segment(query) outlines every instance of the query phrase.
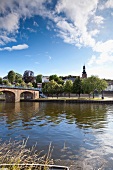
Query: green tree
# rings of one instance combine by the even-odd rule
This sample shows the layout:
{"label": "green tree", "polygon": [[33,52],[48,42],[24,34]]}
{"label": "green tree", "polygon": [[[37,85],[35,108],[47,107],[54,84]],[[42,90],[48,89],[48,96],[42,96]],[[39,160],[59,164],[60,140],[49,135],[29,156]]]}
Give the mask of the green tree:
{"label": "green tree", "polygon": [[2,84],[2,80],[3,81],[1,77],[0,78],[0,84]]}
{"label": "green tree", "polygon": [[57,83],[63,85],[64,83],[64,81],[60,78],[58,76],[58,80]]}
{"label": "green tree", "polygon": [[80,98],[80,94],[82,91],[82,83],[80,77],[77,77],[74,82],[73,85],[73,93],[75,93],[79,95]]}
{"label": "green tree", "polygon": [[97,76],[93,76],[93,75],[90,77],[86,78],[82,80],[82,87],[84,92],[89,94],[89,98],[91,93],[93,94],[93,99],[94,97],[94,93],[96,89],[98,92],[99,92],[104,90],[107,86],[107,82],[106,81],[101,79]]}
{"label": "green tree", "polygon": [[96,77],[94,76],[93,76],[86,78],[82,79],[82,84],[83,92],[89,94],[89,99],[91,94],[92,92],[93,94],[93,99],[94,97],[94,92],[96,89],[96,83],[97,85]]}
{"label": "green tree", "polygon": [[3,84],[6,85],[10,84],[9,83],[9,81],[7,80],[3,80]]}
{"label": "green tree", "polygon": [[49,94],[49,82],[45,82],[47,83],[44,83],[42,90],[42,92],[48,96]]}
{"label": "green tree", "polygon": [[23,87],[27,87],[26,83],[23,81],[20,85]]}
{"label": "green tree", "polygon": [[14,80],[15,82],[16,73],[12,70],[8,72],[8,79],[11,84],[13,84]]}
{"label": "green tree", "polygon": [[49,81],[53,80],[57,82],[59,78],[56,74],[54,75],[50,75],[49,80]]}
{"label": "green tree", "polygon": [[57,96],[58,99],[58,95],[61,93],[63,93],[63,85],[61,84],[56,83],[54,89],[55,87],[55,93]]}
{"label": "green tree", "polygon": [[37,88],[37,84],[38,83],[34,82],[32,83],[34,88]]}
{"label": "green tree", "polygon": [[48,88],[48,92],[52,95],[52,98],[54,93],[55,95],[55,88],[56,82],[53,80],[52,80],[47,84],[49,84]]}
{"label": "green tree", "polygon": [[56,74],[54,75],[50,75],[49,80],[49,81],[53,80],[57,82],[58,84],[62,84],[63,86],[64,82],[60,76],[59,78]]}
{"label": "green tree", "polygon": [[21,86],[21,84],[20,83],[16,83],[15,86]]}
{"label": "green tree", "polygon": [[108,84],[105,80],[101,79],[100,79],[97,84],[97,90],[100,92],[102,92],[102,99],[104,99],[103,93],[103,89],[104,90],[107,88]]}
{"label": "green tree", "polygon": [[64,85],[64,92],[68,93],[69,95],[69,99],[70,97],[70,93],[72,92],[73,84],[72,80],[67,80],[65,84]]}
{"label": "green tree", "polygon": [[17,83],[21,84],[23,82],[22,78],[18,78]]}
{"label": "green tree", "polygon": [[22,75],[18,73],[16,73],[15,80],[16,83],[21,83],[18,81],[22,80]]}
{"label": "green tree", "polygon": [[40,74],[36,76],[36,83],[42,83],[42,74]]}
{"label": "green tree", "polygon": [[29,88],[33,87],[33,85],[30,81],[27,85],[27,87],[31,87]]}

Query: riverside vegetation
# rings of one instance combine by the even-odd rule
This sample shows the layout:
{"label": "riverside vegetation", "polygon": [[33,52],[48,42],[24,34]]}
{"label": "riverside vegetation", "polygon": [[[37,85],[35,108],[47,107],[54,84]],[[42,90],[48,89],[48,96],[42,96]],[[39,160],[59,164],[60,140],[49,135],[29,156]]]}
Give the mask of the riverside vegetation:
{"label": "riverside vegetation", "polygon": [[[49,82],[43,83],[42,82],[42,75],[40,74],[35,77],[33,76],[26,76],[25,79],[22,77],[22,75],[11,70],[6,77],[8,78],[4,80],[0,77],[0,83],[1,85],[5,84],[3,85],[13,86],[11,85],[26,87],[37,87],[38,82],[39,83],[42,83],[42,89],[43,93],[47,95],[47,96],[52,95],[53,97],[54,93],[57,97],[58,99],[59,94],[65,93],[69,93],[68,94],[70,98],[70,93],[74,93],[80,96],[80,94],[84,94],[85,93],[89,95],[89,99],[91,94],[93,94],[93,98],[94,98],[94,94],[96,90],[99,93],[103,92],[103,90],[106,89],[108,84],[107,84],[106,80],[102,79],[101,79],[97,76],[92,75],[92,76],[83,79],[79,77],[79,76],[75,78],[74,82],[71,81],[73,80],[68,80],[73,76],[67,76],[68,81],[64,82],[62,77],[58,77],[55,73],[55,75],[50,75],[49,78]],[[102,99],[103,97],[103,93],[102,94]]]}

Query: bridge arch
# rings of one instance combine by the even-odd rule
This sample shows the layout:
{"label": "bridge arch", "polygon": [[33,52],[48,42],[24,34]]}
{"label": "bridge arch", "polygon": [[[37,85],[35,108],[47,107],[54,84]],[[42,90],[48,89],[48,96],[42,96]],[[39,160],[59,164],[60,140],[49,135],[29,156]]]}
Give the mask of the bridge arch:
{"label": "bridge arch", "polygon": [[19,102],[20,100],[21,95],[23,94],[25,100],[26,99],[28,100],[33,99],[38,99],[39,97],[39,90],[35,89],[37,90],[33,89],[26,89],[22,88],[10,87],[6,87],[2,86],[1,88],[0,86],[0,92],[3,92],[5,95],[6,102]]}
{"label": "bridge arch", "polygon": [[26,100],[27,98],[27,100],[34,99],[34,93],[29,91],[24,91],[20,93],[20,98],[22,98]]}
{"label": "bridge arch", "polygon": [[8,102],[15,102],[15,93],[9,90],[4,90],[0,91],[1,93],[2,91],[5,95],[5,101]]}

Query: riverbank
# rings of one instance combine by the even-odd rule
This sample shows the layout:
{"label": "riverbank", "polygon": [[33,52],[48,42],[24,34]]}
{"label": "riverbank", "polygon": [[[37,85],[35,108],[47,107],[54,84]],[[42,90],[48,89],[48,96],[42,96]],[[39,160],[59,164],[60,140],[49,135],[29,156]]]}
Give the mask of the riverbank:
{"label": "riverbank", "polygon": [[103,99],[97,98],[92,99],[94,98],[66,98],[62,97],[56,98],[57,97],[52,98],[50,97],[48,98],[41,98],[33,100],[23,100],[22,98],[21,102],[51,102],[66,103],[96,103],[109,104],[113,103],[113,98],[108,98],[108,97]]}

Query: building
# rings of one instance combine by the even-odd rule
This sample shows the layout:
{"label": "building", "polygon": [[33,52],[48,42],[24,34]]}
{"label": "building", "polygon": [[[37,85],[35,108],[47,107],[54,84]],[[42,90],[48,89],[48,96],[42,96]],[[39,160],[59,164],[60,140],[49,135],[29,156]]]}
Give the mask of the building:
{"label": "building", "polygon": [[42,76],[42,83],[50,82],[49,81],[49,76]]}
{"label": "building", "polygon": [[87,74],[85,70],[85,64],[83,67],[82,78],[87,78]]}
{"label": "building", "polygon": [[80,76],[67,75],[69,76],[66,76],[60,78],[64,81],[64,84],[67,80],[71,80],[74,84],[75,79]]}

